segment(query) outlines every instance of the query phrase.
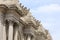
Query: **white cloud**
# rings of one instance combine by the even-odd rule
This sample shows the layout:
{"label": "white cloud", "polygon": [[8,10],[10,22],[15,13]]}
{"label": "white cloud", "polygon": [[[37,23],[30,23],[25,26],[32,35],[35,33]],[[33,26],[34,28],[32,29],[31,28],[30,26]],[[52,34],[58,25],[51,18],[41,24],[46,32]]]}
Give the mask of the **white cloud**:
{"label": "white cloud", "polygon": [[52,4],[48,5],[40,6],[39,7],[31,10],[32,12],[39,13],[44,13],[55,12],[59,12],[60,10],[60,5],[58,4]]}

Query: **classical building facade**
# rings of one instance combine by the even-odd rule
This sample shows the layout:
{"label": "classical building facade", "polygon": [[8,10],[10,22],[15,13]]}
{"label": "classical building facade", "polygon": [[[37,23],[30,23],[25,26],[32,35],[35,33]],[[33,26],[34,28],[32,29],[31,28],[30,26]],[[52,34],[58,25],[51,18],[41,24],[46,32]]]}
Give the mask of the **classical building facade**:
{"label": "classical building facade", "polygon": [[0,0],[0,40],[52,40],[50,35],[48,31],[49,30],[44,29],[41,23],[42,22],[40,22],[33,17],[29,11],[30,10],[26,8],[28,7],[24,7],[20,2],[19,4],[19,0]]}

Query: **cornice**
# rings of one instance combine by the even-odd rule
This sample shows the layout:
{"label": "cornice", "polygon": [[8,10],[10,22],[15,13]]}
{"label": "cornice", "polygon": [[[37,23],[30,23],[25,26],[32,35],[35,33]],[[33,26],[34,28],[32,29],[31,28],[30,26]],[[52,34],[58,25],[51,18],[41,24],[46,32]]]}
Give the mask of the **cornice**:
{"label": "cornice", "polygon": [[[28,14],[29,10],[28,8],[27,10],[27,7],[22,6],[20,2],[20,8],[22,9],[20,9],[15,5],[9,5],[9,6],[2,4],[0,4],[0,8],[3,8],[8,11],[9,10],[14,10],[16,12],[18,12],[16,13],[20,15],[20,17],[26,16]],[[29,22],[25,22],[21,19],[19,20],[22,24],[22,21],[25,26],[28,25],[30,25],[36,29],[39,27],[40,23],[40,22],[33,17],[34,18],[30,20],[34,20]],[[34,22],[33,23],[33,21],[34,21]]]}
{"label": "cornice", "polygon": [[0,8],[6,8],[4,9],[8,8],[6,5],[2,4],[0,4]]}

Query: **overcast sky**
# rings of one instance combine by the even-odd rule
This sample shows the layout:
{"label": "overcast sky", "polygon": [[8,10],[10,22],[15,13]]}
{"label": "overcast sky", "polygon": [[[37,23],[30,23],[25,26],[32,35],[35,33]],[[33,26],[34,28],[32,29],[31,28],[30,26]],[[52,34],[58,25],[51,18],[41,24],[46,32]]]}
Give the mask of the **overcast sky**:
{"label": "overcast sky", "polygon": [[49,30],[49,31],[52,36],[53,40],[60,40],[60,0],[20,0],[20,2],[28,8],[30,8],[30,10],[32,14],[36,19],[40,20],[44,27]]}

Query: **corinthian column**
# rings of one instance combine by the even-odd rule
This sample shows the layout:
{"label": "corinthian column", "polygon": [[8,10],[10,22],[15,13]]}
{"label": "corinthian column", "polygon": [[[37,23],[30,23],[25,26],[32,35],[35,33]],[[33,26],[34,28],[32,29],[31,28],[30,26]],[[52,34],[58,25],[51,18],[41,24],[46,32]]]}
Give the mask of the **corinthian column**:
{"label": "corinthian column", "polygon": [[13,22],[11,20],[9,23],[9,29],[8,40],[13,40]]}
{"label": "corinthian column", "polygon": [[6,27],[4,23],[3,30],[3,40],[6,40]]}
{"label": "corinthian column", "polygon": [[0,12],[0,40],[3,40],[3,13]]}
{"label": "corinthian column", "polygon": [[0,40],[6,40],[6,31],[4,23],[4,20],[3,13],[0,12]]}

